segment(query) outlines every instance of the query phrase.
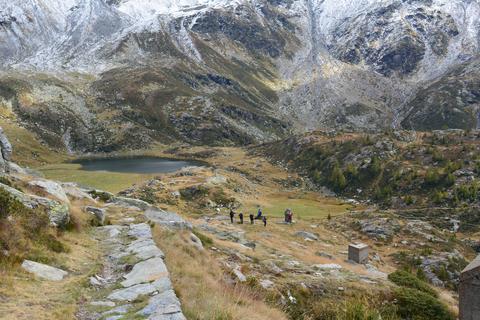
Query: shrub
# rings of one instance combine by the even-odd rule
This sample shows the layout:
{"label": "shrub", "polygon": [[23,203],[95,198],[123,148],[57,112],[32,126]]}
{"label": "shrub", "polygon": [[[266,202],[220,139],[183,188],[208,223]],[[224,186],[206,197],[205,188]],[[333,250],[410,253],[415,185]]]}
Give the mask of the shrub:
{"label": "shrub", "polygon": [[[437,296],[436,292],[425,282],[421,280],[412,274],[406,271],[402,270],[398,270],[388,275],[388,279],[393,282],[399,286],[406,287],[419,290],[435,297]],[[420,270],[422,269],[417,269]]]}
{"label": "shrub", "polygon": [[185,200],[189,201],[204,197],[209,193],[208,189],[206,187],[202,186],[193,186],[180,190],[181,197]]}
{"label": "shrub", "polygon": [[478,184],[476,183],[472,183],[467,185],[462,185],[456,188],[455,189],[455,195],[459,200],[464,201],[475,202],[478,197]]}
{"label": "shrub", "polygon": [[343,190],[347,187],[347,182],[345,177],[340,167],[339,167],[337,163],[332,170],[329,180],[330,185],[334,190],[338,192]]}
{"label": "shrub", "polygon": [[404,319],[427,320],[454,320],[455,318],[450,312],[446,306],[435,297],[427,293],[414,289],[404,287],[395,290],[394,295],[397,300],[398,314]]}
{"label": "shrub", "polygon": [[381,162],[379,158],[377,157],[373,157],[371,160],[371,161],[366,170],[367,176],[367,177],[371,179],[375,178],[381,173],[382,169]]}

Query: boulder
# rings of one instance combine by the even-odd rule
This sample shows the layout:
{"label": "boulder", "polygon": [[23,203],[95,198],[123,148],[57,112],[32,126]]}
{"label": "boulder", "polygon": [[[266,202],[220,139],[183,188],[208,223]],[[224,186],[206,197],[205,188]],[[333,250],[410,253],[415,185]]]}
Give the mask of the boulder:
{"label": "boulder", "polygon": [[246,276],[242,273],[239,267],[237,267],[232,270],[232,271],[236,278],[241,282],[246,282],[247,280]]}
{"label": "boulder", "polygon": [[201,251],[205,250],[204,249],[202,242],[195,234],[191,233],[190,234],[190,239],[194,247]]}
{"label": "boulder", "polygon": [[64,203],[60,203],[56,201],[50,199],[34,196],[31,197],[37,204],[42,206],[46,208],[49,217],[50,223],[52,226],[63,229],[67,226],[70,221],[70,210],[68,205]]}
{"label": "boulder", "polygon": [[60,281],[64,279],[64,277],[68,275],[66,271],[53,267],[43,264],[28,260],[25,260],[22,264],[22,268],[40,278],[52,281]]}
{"label": "boulder", "polygon": [[13,149],[11,144],[9,140],[3,130],[4,129],[0,127],[0,145],[2,158],[6,161],[11,161],[12,157]]}
{"label": "boulder", "polygon": [[317,241],[318,239],[318,237],[314,234],[309,232],[303,231],[299,231],[295,233],[295,236],[310,240]]}
{"label": "boulder", "polygon": [[146,210],[152,206],[148,203],[142,200],[132,198],[122,197],[113,197],[111,201],[110,202],[114,203],[117,205],[125,207],[135,207],[140,209],[141,210]]}
{"label": "boulder", "polygon": [[85,209],[86,212],[92,214],[92,215],[95,219],[96,224],[102,226],[106,223],[105,222],[106,210],[104,209],[91,206],[86,206]]}
{"label": "boulder", "polygon": [[36,187],[41,189],[46,193],[65,203],[69,203],[69,200],[64,190],[60,184],[50,180],[33,180],[35,181],[31,181],[27,184],[32,187]]}
{"label": "boulder", "polygon": [[192,225],[177,214],[173,212],[169,212],[156,208],[151,207],[146,210],[145,214],[147,218],[156,223],[169,228],[182,229],[192,229]]}
{"label": "boulder", "polygon": [[69,206],[66,204],[60,203],[54,200],[49,199],[32,195],[28,195],[18,190],[8,186],[0,183],[0,188],[6,191],[14,198],[20,202],[25,206],[30,209],[34,209],[40,206],[46,208],[50,221],[51,225],[60,228],[64,228],[69,223],[70,219],[70,213]]}
{"label": "boulder", "polygon": [[91,195],[86,192],[78,187],[77,186],[76,184],[72,183],[62,183],[61,186],[69,198],[76,200],[88,200],[94,202],[95,202]]}

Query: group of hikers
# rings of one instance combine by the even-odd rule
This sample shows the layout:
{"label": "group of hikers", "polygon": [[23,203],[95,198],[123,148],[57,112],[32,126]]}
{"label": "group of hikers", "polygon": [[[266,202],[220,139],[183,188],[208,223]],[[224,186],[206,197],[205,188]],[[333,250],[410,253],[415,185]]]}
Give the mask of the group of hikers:
{"label": "group of hikers", "polygon": [[[267,222],[267,218],[263,213],[261,208],[259,208],[256,216],[252,213],[249,216],[251,225],[252,224],[254,224],[254,221],[257,220],[261,220],[266,228]],[[233,210],[232,208],[230,211],[230,217],[231,223],[234,223],[234,218],[236,214]],[[244,223],[244,215],[243,213],[239,213],[238,215],[239,219],[239,223],[242,224]]]}
{"label": "group of hikers", "polygon": [[[267,218],[263,213],[261,208],[259,208],[256,216],[252,213],[249,214],[250,223],[253,224],[255,220],[261,220],[266,228],[267,224]],[[293,222],[293,211],[290,209],[286,209],[284,214],[285,216],[285,223],[290,224]],[[230,219],[232,224],[234,223],[234,219],[236,214],[233,210],[234,209],[230,209]],[[244,223],[244,216],[243,212],[238,214],[239,219],[239,223],[242,224]]]}

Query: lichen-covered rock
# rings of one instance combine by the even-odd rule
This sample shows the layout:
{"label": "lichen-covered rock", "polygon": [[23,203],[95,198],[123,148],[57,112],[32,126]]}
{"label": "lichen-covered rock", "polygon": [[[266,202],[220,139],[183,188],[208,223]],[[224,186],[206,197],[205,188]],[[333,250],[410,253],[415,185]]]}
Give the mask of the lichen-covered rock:
{"label": "lichen-covered rock", "polygon": [[94,218],[97,225],[103,226],[105,223],[106,214],[106,210],[104,209],[91,206],[86,206],[85,209],[86,212],[91,214]]}
{"label": "lichen-covered rock", "polygon": [[65,203],[69,203],[69,200],[64,190],[60,184],[56,182],[49,180],[33,180],[28,183],[30,187],[35,187],[39,188],[46,193],[52,196]]}

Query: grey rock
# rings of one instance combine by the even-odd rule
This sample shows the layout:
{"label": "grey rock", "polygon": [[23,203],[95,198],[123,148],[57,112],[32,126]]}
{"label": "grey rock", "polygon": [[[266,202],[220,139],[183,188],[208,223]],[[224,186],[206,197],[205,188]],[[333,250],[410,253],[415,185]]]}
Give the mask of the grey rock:
{"label": "grey rock", "polygon": [[205,250],[204,249],[202,242],[195,234],[191,233],[190,234],[190,239],[195,248],[196,248],[201,251]]}
{"label": "grey rock", "polygon": [[164,277],[151,283],[145,283],[136,285],[123,289],[118,289],[112,292],[107,298],[111,300],[122,301],[133,301],[141,295],[146,295],[151,294],[155,292],[159,292],[159,293],[163,292],[172,288],[169,278]]}
{"label": "grey rock", "polygon": [[[161,317],[169,316],[170,315],[181,314],[182,310],[181,311],[180,303],[173,290],[168,290],[161,293],[150,298],[148,305],[138,313],[144,316],[149,316],[148,320],[149,319],[162,319]],[[181,317],[177,319],[182,319]]]}
{"label": "grey rock", "polygon": [[319,237],[312,233],[304,231],[299,231],[295,233],[295,236],[300,237],[306,239],[317,241]]}
{"label": "grey rock", "polygon": [[146,210],[152,206],[148,203],[142,200],[132,198],[124,197],[113,197],[113,199],[109,202],[111,202],[117,205],[127,207],[136,207],[142,210]]}
{"label": "grey rock", "polygon": [[126,314],[132,306],[133,305],[128,304],[120,306],[119,306],[112,309],[101,314],[104,316],[109,315],[122,314]]}
{"label": "grey rock", "polygon": [[130,226],[130,230],[128,231],[128,235],[139,239],[151,239],[152,237],[151,227],[148,224],[144,223],[140,223],[142,224],[138,224],[132,225]]}
{"label": "grey rock", "polygon": [[168,212],[157,208],[148,208],[145,213],[146,217],[152,221],[160,225],[171,228],[184,229],[192,229],[192,225],[177,214],[172,212]]}
{"label": "grey rock", "polygon": [[41,189],[46,193],[65,203],[69,203],[69,200],[64,190],[60,184],[56,182],[49,180],[33,180],[35,181],[31,181],[27,184],[32,187],[36,187]]}
{"label": "grey rock", "polygon": [[89,304],[93,306],[106,307],[114,307],[116,306],[115,302],[111,301],[93,301]]}
{"label": "grey rock", "polygon": [[28,260],[24,260],[22,264],[22,268],[28,272],[31,273],[40,278],[52,281],[60,281],[64,279],[68,274],[66,271],[53,267],[43,264]]}
{"label": "grey rock", "polygon": [[237,267],[232,270],[232,271],[236,278],[241,282],[246,282],[247,280],[246,276],[242,273],[239,267]]}
{"label": "grey rock", "polygon": [[9,140],[3,130],[4,129],[0,127],[0,145],[2,158],[6,161],[11,161],[12,158],[13,148]]}
{"label": "grey rock", "polygon": [[99,225],[103,225],[105,224],[106,210],[104,209],[91,206],[86,206],[85,209],[86,212],[92,214],[98,224]]}
{"label": "grey rock", "polygon": [[72,183],[62,183],[61,185],[67,196],[75,200],[88,200],[92,202],[96,202],[95,201],[91,196],[90,194],[83,190],[79,188],[76,184]]}
{"label": "grey rock", "polygon": [[163,261],[163,259],[159,258],[154,258],[137,263],[133,268],[132,271],[124,276],[125,280],[121,283],[123,287],[128,287],[139,284],[151,282],[163,278],[168,277],[168,271]]}
{"label": "grey rock", "polygon": [[266,289],[270,289],[270,288],[274,287],[275,283],[267,279],[265,279],[260,281],[260,286],[261,284],[262,288]]}

